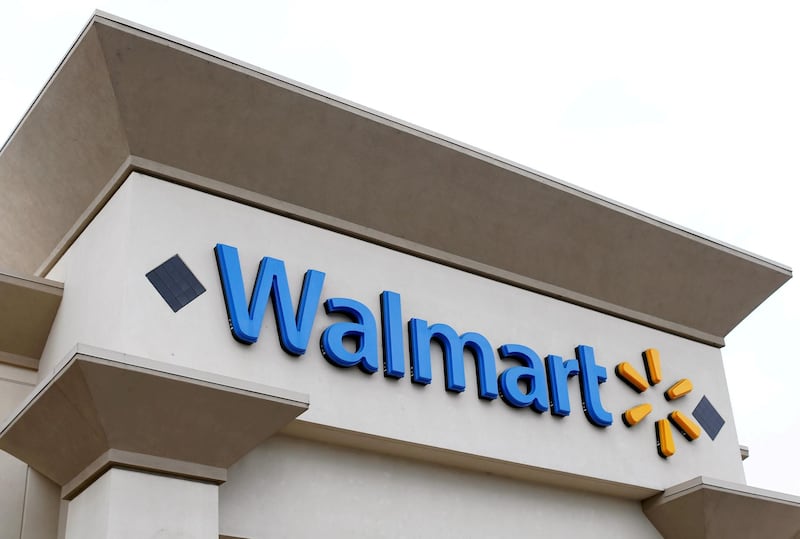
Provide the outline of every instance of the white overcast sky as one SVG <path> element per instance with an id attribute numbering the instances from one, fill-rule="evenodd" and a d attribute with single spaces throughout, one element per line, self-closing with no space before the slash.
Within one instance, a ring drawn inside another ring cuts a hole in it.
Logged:
<path id="1" fill-rule="evenodd" d="M 800 174 L 800 2 L 512 2 L 426 1 L 381 2 L 197 1 L 94 1 L 72 0 L 25 2 L 5 1 L 0 12 L 0 140 L 8 136 L 96 8 L 195 43 L 455 139 L 794 268 L 800 267 L 796 187 Z M 793 341 L 800 329 L 800 285 L 793 279 L 729 335 L 723 352 L 740 444 L 749 445 L 752 457 L 744 463 L 749 485 L 800 495 L 800 345 Z"/>

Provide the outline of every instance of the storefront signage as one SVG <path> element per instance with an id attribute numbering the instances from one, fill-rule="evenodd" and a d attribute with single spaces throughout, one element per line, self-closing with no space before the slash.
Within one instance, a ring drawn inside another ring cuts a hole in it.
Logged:
<path id="1" fill-rule="evenodd" d="M 403 335 L 407 333 L 410 355 L 410 378 L 413 383 L 428 384 L 432 383 L 431 344 L 435 341 L 441 347 L 444 359 L 445 387 L 450 392 L 462 392 L 466 389 L 464 352 L 469 351 L 475 359 L 479 398 L 490 400 L 500 397 L 511 407 L 530 407 L 540 413 L 547 411 L 556 416 L 567 416 L 571 414 L 567 380 L 577 375 L 585 414 L 589 422 L 599 427 L 609 427 L 614 417 L 603 407 L 598 386 L 607 380 L 607 369 L 596 363 L 593 348 L 585 345 L 577 346 L 574 360 L 548 354 L 543 361 L 537 353 L 523 344 L 509 343 L 495 348 L 481 333 L 469 332 L 461 334 L 445 323 L 432 323 L 415 317 L 403 322 L 401 297 L 397 292 L 383 291 L 380 295 L 380 325 L 371 309 L 357 300 L 341 297 L 328 298 L 323 303 L 326 314 L 342 314 L 350 320 L 333 322 L 323 331 L 319 342 L 323 357 L 333 365 L 344 368 L 357 367 L 365 373 L 372 374 L 378 371 L 380 364 L 378 340 L 382 339 L 384 376 L 400 379 L 406 375 Z M 280 345 L 289 354 L 300 356 L 306 353 L 321 299 L 325 273 L 311 269 L 306 272 L 296 310 L 290 293 L 284 262 L 278 259 L 265 257 L 261 260 L 249 301 L 246 294 L 237 248 L 218 243 L 215 252 L 232 335 L 237 341 L 249 345 L 258 342 L 268 301 L 272 300 Z M 502 360 L 513 364 L 498 375 L 494 353 Z"/>

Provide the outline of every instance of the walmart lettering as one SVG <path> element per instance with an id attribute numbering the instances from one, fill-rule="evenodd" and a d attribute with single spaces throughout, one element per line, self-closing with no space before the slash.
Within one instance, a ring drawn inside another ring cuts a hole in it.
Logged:
<path id="1" fill-rule="evenodd" d="M 503 344 L 497 348 L 497 356 L 501 361 L 516 362 L 498 375 L 494 347 L 482 334 L 474 332 L 460 334 L 449 325 L 411 317 L 404 331 L 401 296 L 397 292 L 383 291 L 380 295 L 380 334 L 382 341 L 384 376 L 399 379 L 406 376 L 404 332 L 409 342 L 411 383 L 432 384 L 431 346 L 435 341 L 442 349 L 446 391 L 461 393 L 466 389 L 464 352 L 470 352 L 476 363 L 478 397 L 487 400 L 501 399 L 511 407 L 529 407 L 539 413 L 549 410 L 552 415 L 565 417 L 571 414 L 567 379 L 577 375 L 585 414 L 592 425 L 609 427 L 614 417 L 602 406 L 599 386 L 607 380 L 606 368 L 596 363 L 593 348 L 582 344 L 575 349 L 576 358 L 565 360 L 555 355 L 546 356 L 544 362 L 534 350 L 521 344 Z M 238 251 L 235 247 L 217 243 L 215 253 L 232 336 L 245 345 L 257 343 L 268 303 L 272 302 L 280 346 L 289 354 L 302 357 L 307 351 L 315 318 L 321 301 L 325 273 L 310 268 L 305 274 L 298 304 L 294 312 L 284 261 L 265 256 L 261 261 L 249 301 L 246 297 Z M 378 322 L 370 308 L 353 298 L 327 298 L 323 303 L 326 314 L 340 313 L 351 320 L 331 323 L 321 334 L 320 347 L 323 357 L 333 365 L 343 368 L 357 367 L 366 374 L 376 373 L 380 368 Z M 346 345 L 355 342 L 355 351 Z"/>

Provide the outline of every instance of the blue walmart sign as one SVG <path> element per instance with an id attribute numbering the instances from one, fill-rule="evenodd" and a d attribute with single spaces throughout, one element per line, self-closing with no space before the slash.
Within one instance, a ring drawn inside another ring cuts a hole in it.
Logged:
<path id="1" fill-rule="evenodd" d="M 466 389 L 464 351 L 470 351 L 476 362 L 478 392 L 480 399 L 493 400 L 499 397 L 511 407 L 530 407 L 541 414 L 547 410 L 555 416 L 567 416 L 571 413 L 567 382 L 570 377 L 578 376 L 584 412 L 589 422 L 600 427 L 609 427 L 614 417 L 602 406 L 599 387 L 607 378 L 606 368 L 596 364 L 593 349 L 582 344 L 575 349 L 576 358 L 565 360 L 555 355 L 547 355 L 544 362 L 534 350 L 521 344 L 503 344 L 496 349 L 482 334 L 474 332 L 460 334 L 449 325 L 416 318 L 403 322 L 401 295 L 390 290 L 380 293 L 380 326 L 370 308 L 354 299 L 339 297 L 326 299 L 323 306 L 327 314 L 340 313 L 350 320 L 331 323 L 321 334 L 320 345 L 323 356 L 333 365 L 344 368 L 357 367 L 366 374 L 376 373 L 380 367 L 379 346 L 379 327 L 382 341 L 384 376 L 399 379 L 406 375 L 404 331 L 409 344 L 411 382 L 430 385 L 432 378 L 430 344 L 435 341 L 443 351 L 446 390 L 460 393 Z M 299 357 L 306 353 L 321 299 L 325 273 L 311 269 L 306 272 L 296 312 L 290 293 L 285 266 L 282 260 L 266 257 L 261 260 L 250 298 L 246 295 L 238 253 L 235 247 L 217 243 L 215 251 L 232 334 L 237 341 L 249 345 L 258 341 L 267 304 L 272 300 L 280 345 L 288 353 Z M 495 352 L 499 359 L 513 364 L 498 374 Z M 356 342 L 355 350 L 348 349 L 347 342 Z"/>

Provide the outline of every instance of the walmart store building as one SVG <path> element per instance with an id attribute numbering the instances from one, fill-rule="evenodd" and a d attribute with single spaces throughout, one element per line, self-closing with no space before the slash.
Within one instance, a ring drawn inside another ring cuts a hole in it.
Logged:
<path id="1" fill-rule="evenodd" d="M 800 498 L 746 486 L 720 349 L 728 332 L 791 276 L 790 270 L 489 155 L 127 22 L 96 14 L 0 153 L 0 537 L 9 539 L 359 537 L 796 537 L 800 530 Z"/>

